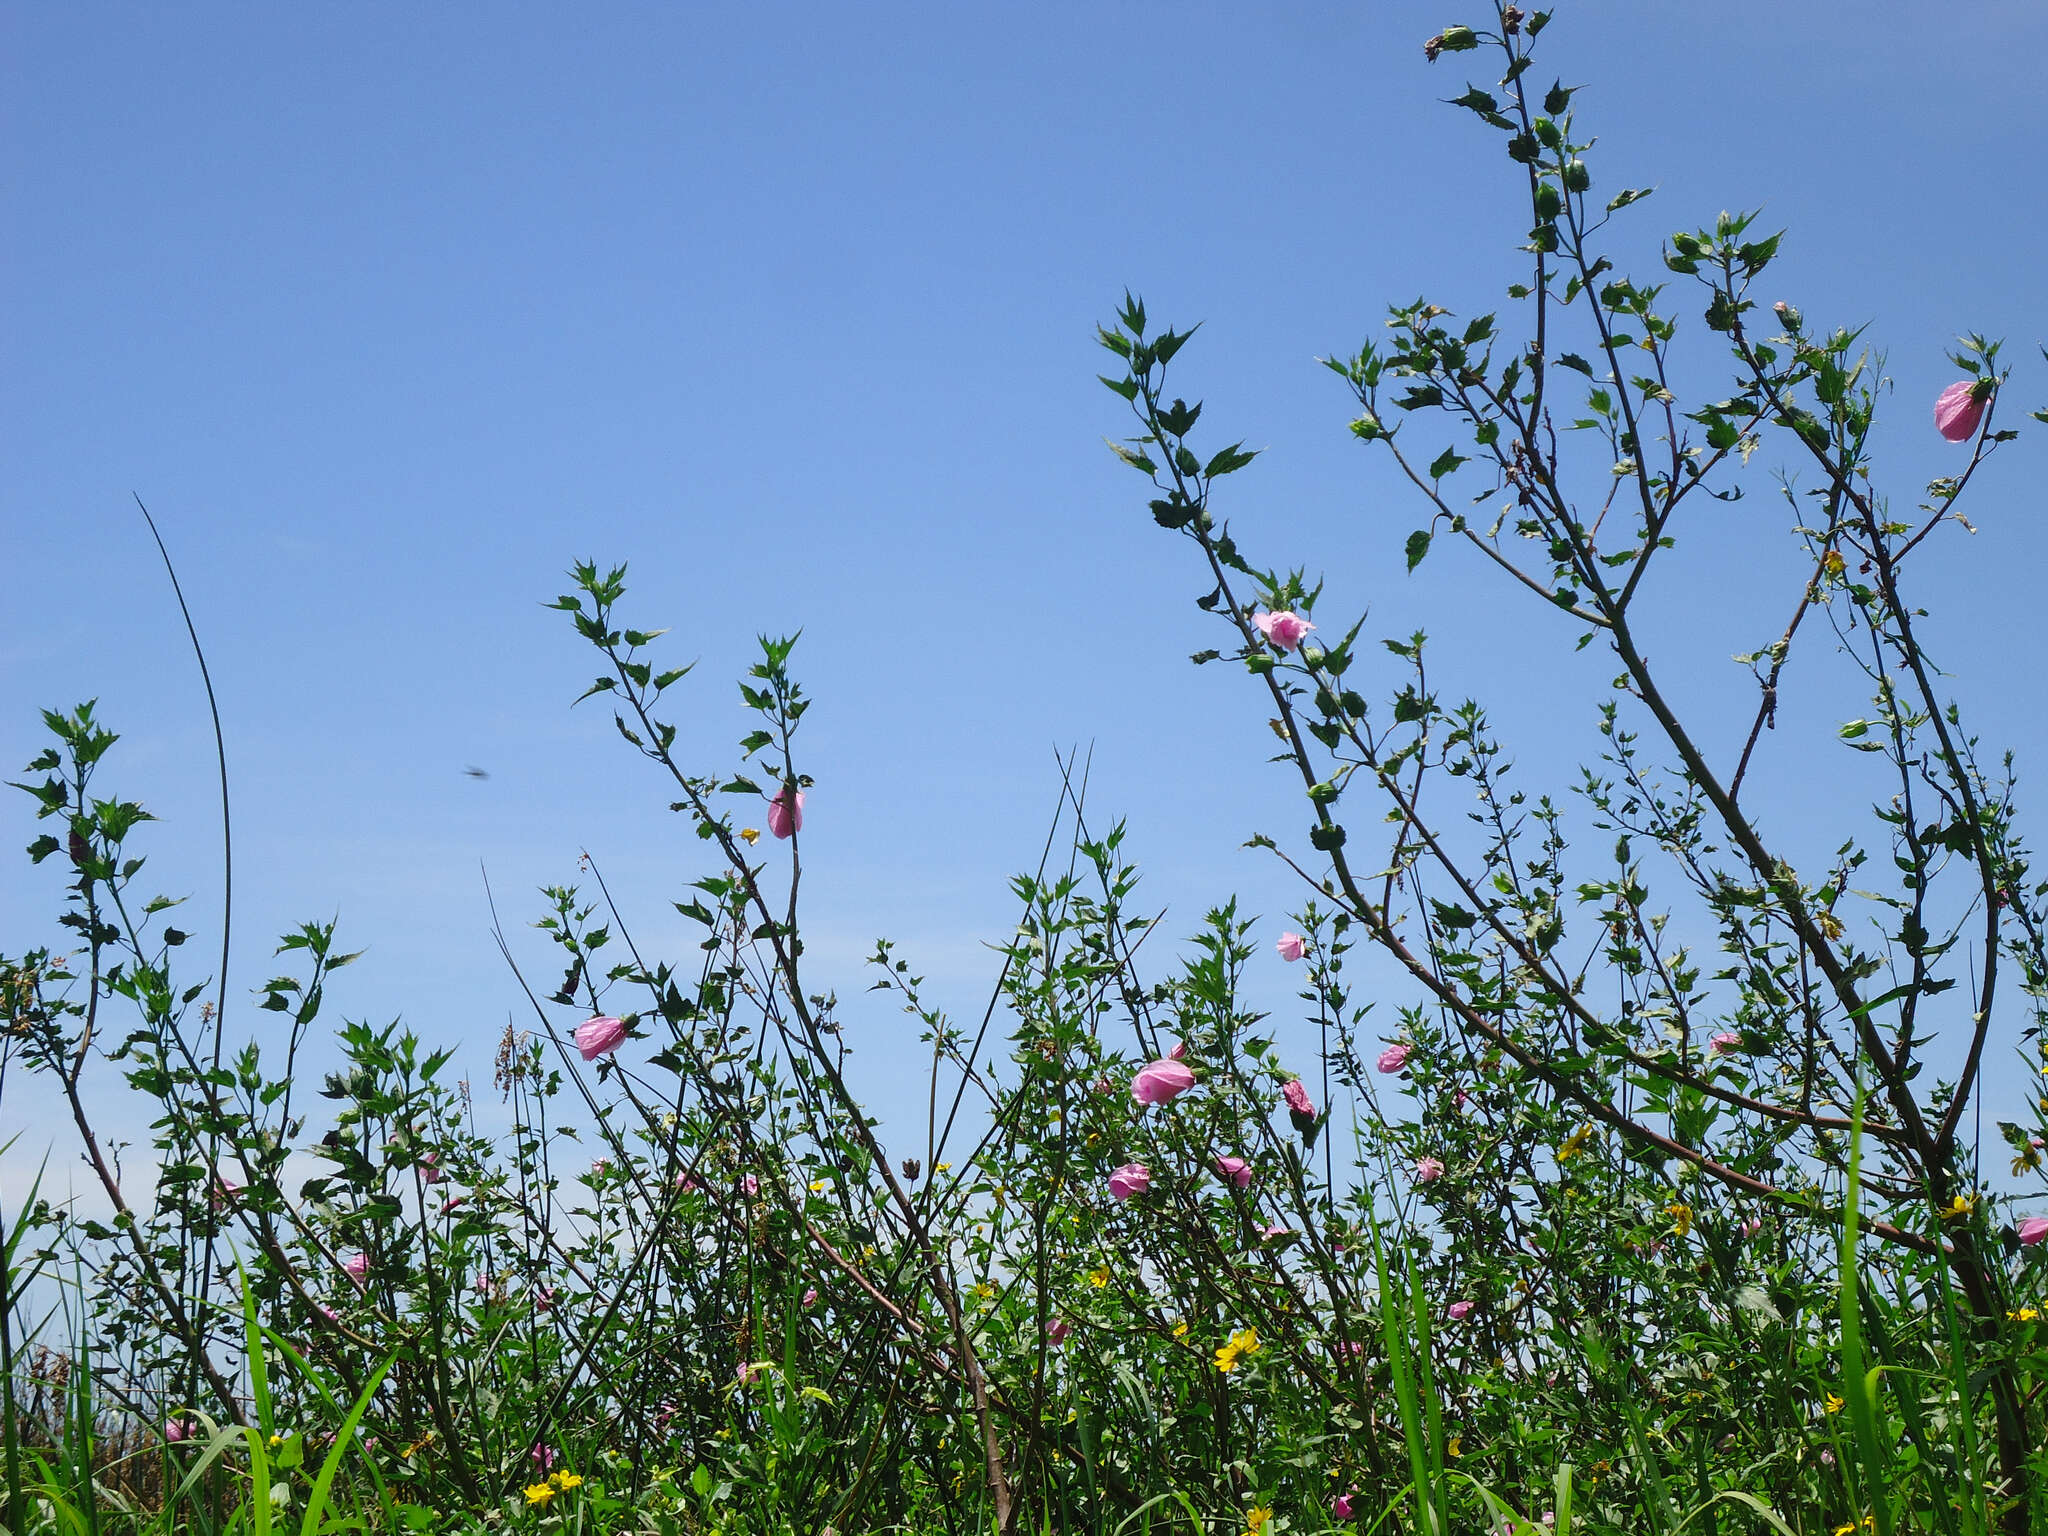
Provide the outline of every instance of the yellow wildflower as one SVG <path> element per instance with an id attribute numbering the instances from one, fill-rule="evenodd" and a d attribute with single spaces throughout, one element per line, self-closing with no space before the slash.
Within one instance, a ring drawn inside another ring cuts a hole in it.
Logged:
<path id="1" fill-rule="evenodd" d="M 829 1181 L 822 1178 L 810 1182 L 809 1191 L 814 1194 L 822 1193 L 829 1188 Z"/>
<path id="2" fill-rule="evenodd" d="M 760 835 L 759 829 L 749 827 L 741 829 L 739 835 L 750 846 L 756 844 Z"/>
<path id="3" fill-rule="evenodd" d="M 2009 1310 L 2007 1314 L 2009 1320 L 2020 1322 L 2033 1322 L 2039 1318 L 2040 1312 L 2036 1307 L 2028 1305 L 2015 1310 Z"/>
<path id="4" fill-rule="evenodd" d="M 566 1471 L 561 1471 L 554 1474 L 551 1479 L 561 1490 L 566 1491 L 581 1485 L 585 1481 L 580 1475 Z"/>
<path id="5" fill-rule="evenodd" d="M 528 1506 L 544 1506 L 556 1495 L 556 1489 L 546 1482 L 525 1486 L 524 1495 Z"/>
<path id="6" fill-rule="evenodd" d="M 1095 1270 L 1091 1271 L 1087 1277 L 1091 1285 L 1098 1289 L 1106 1288 L 1109 1283 L 1111 1276 L 1107 1266 L 1098 1266 Z"/>
<path id="7" fill-rule="evenodd" d="M 1581 1154 L 1593 1134 L 1593 1125 L 1589 1122 L 1582 1125 L 1568 1137 L 1557 1153 L 1557 1159 L 1561 1162 L 1567 1161 Z"/>
<path id="8" fill-rule="evenodd" d="M 1666 1207 L 1667 1213 L 1673 1218 L 1675 1234 L 1682 1239 L 1688 1235 L 1693 1219 L 1692 1209 L 1685 1203 L 1675 1200 Z"/>
<path id="9" fill-rule="evenodd" d="M 1248 1522 L 1247 1527 L 1248 1536 L 1263 1536 L 1273 1518 L 1273 1510 L 1269 1507 L 1260 1506 L 1250 1511 L 1247 1517 Z"/>
<path id="10" fill-rule="evenodd" d="M 1970 1213 L 1976 1202 L 1974 1197 L 1966 1194 L 1958 1193 L 1943 1213 L 1945 1217 L 1952 1219 L 1961 1217 Z"/>
<path id="11" fill-rule="evenodd" d="M 1218 1370 L 1227 1373 L 1233 1371 L 1242 1357 L 1259 1351 L 1262 1347 L 1255 1328 L 1248 1328 L 1233 1334 L 1227 1342 L 1215 1351 L 1215 1361 Z"/>
<path id="12" fill-rule="evenodd" d="M 1816 914 L 1816 925 L 1824 937 L 1830 940 L 1840 938 L 1844 931 L 1844 925 L 1833 912 L 1824 910 Z"/>
<path id="13" fill-rule="evenodd" d="M 1189 1331 L 1189 1324 L 1184 1319 L 1178 1321 L 1173 1325 L 1172 1334 L 1176 1339 L 1181 1339 L 1186 1337 Z"/>
<path id="14" fill-rule="evenodd" d="M 284 1435 L 277 1433 L 272 1433 L 268 1438 L 268 1444 L 269 1448 L 274 1450 L 280 1448 L 284 1443 Z"/>
<path id="15" fill-rule="evenodd" d="M 1830 1392 L 1825 1395 L 1823 1404 L 1825 1412 L 1832 1415 L 1843 1410 L 1845 1403 L 1842 1398 Z"/>

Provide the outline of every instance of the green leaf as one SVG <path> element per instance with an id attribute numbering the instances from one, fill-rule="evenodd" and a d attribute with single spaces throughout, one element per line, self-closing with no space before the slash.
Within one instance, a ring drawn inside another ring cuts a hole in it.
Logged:
<path id="1" fill-rule="evenodd" d="M 1157 467 L 1153 460 L 1141 451 L 1133 450 L 1113 441 L 1105 439 L 1112 452 L 1128 465 L 1148 475 L 1157 475 Z"/>
<path id="2" fill-rule="evenodd" d="M 1432 534 L 1426 530 L 1416 530 L 1408 536 L 1405 546 L 1406 568 L 1411 572 L 1419 565 L 1428 552 L 1432 541 Z"/>
<path id="3" fill-rule="evenodd" d="M 1205 478 L 1211 478 L 1232 473 L 1250 464 L 1257 455 L 1258 450 L 1244 451 L 1240 442 L 1220 451 L 1209 460 L 1203 471 Z"/>
<path id="4" fill-rule="evenodd" d="M 1447 447 L 1431 464 L 1429 472 L 1433 480 L 1439 480 L 1468 460 L 1456 453 L 1454 449 Z"/>

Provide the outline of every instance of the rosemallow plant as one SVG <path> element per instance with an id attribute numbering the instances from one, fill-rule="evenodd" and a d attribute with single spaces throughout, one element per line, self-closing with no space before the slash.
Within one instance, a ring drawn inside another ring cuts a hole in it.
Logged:
<path id="1" fill-rule="evenodd" d="M 1138 1104 L 1146 1106 L 1166 1104 L 1195 1084 L 1195 1073 L 1182 1062 L 1169 1057 L 1151 1062 L 1139 1070 L 1131 1084 L 1131 1096 Z"/>
<path id="2" fill-rule="evenodd" d="M 1883 1326 L 1887 1359 L 1923 1367 L 1881 1379 L 1873 1411 L 1921 1457 L 1965 1456 L 1973 1519 L 2016 1533 L 2047 1517 L 2047 1432 L 2014 1329 L 2017 1237 L 1975 1142 L 1987 1058 L 2018 1048 L 2035 1068 L 2048 1058 L 2048 896 L 2017 833 L 2015 775 L 1964 723 L 1931 647 L 1960 638 L 1924 612 L 1915 578 L 1931 560 L 1960 560 L 1961 496 L 2014 434 L 1993 421 L 2009 376 L 1996 341 L 1964 337 L 1935 424 L 1970 457 L 1923 491 L 1886 489 L 1885 379 L 1859 316 L 1832 322 L 1763 295 L 1783 238 L 1734 213 L 1634 241 L 1647 188 L 1602 187 L 1576 87 L 1544 83 L 1531 61 L 1549 14 L 1499 5 L 1492 26 L 1447 27 L 1425 50 L 1431 62 L 1488 54 L 1495 87 L 1471 85 L 1452 102 L 1515 189 L 1517 264 L 1506 311 L 1428 296 L 1390 308 L 1383 334 L 1326 360 L 1350 397 L 1350 435 L 1415 492 L 1403 562 L 1457 559 L 1467 603 L 1528 602 L 1524 646 L 1559 650 L 1551 719 L 1589 721 L 1586 767 L 1554 794 L 1519 777 L 1483 703 L 1457 694 L 1420 633 L 1370 640 L 1361 620 L 1331 618 L 1322 581 L 1257 556 L 1258 524 L 1229 516 L 1227 488 L 1254 460 L 1178 382 L 1192 329 L 1157 328 L 1134 297 L 1099 334 L 1136 427 L 1114 451 L 1147 482 L 1151 518 L 1187 545 L 1218 640 L 1193 660 L 1235 668 L 1303 793 L 1299 833 L 1254 837 L 1299 875 L 1327 933 L 1375 948 L 1400 987 L 1375 987 L 1375 1005 L 1400 1011 L 1421 1124 L 1388 1138 L 1411 1162 L 1423 1137 L 1470 1176 L 1430 1179 L 1421 1199 L 1455 1252 L 1533 1251 L 1554 1261 L 1513 1277 L 1516 1311 L 1488 1319 L 1488 1349 L 1516 1359 L 1565 1318 L 1613 1337 L 1646 1337 L 1644 1286 L 1691 1273 L 1654 1308 L 1669 1339 L 1714 1307 L 1760 1316 L 1723 1236 L 1763 1208 L 1823 1251 L 1846 1222 L 1850 1146 L 1862 1145 L 1860 1237 L 1896 1272 L 1932 1273 L 1953 1307 L 1905 1301 Z M 1846 752 L 1822 815 L 1783 813 L 1767 794 L 1793 685 L 1800 705 L 1834 726 Z M 1779 475 L 1786 515 L 1776 550 L 1718 512 L 1756 475 Z M 1686 702 L 1680 680 L 1734 652 L 1750 699 L 1741 722 Z M 1562 686 L 1570 656 L 1593 648 L 1613 688 L 1589 704 Z M 1316 614 L 1330 643 L 1293 652 L 1274 635 L 1276 616 Z M 1334 962 L 1314 993 L 1324 1020 L 1362 1015 Z M 1631 1229 L 1627 1261 L 1583 1263 L 1615 1220 Z M 1755 596 L 1738 604 L 1692 561 L 1743 572 Z M 1756 1436 L 1760 1419 L 1724 1400 L 1701 1414 Z M 1761 633 L 1746 616 L 1770 600 L 1784 619 Z M 1969 1450 L 1933 1425 L 1962 1421 Z"/>
<path id="3" fill-rule="evenodd" d="M 620 1018 L 599 1015 L 590 1019 L 575 1028 L 571 1035 L 575 1044 L 586 1063 L 615 1052 L 627 1037 L 627 1027 Z"/>
<path id="4" fill-rule="evenodd" d="M 499 937 L 519 1015 L 478 1080 L 402 1024 L 339 1023 L 321 1071 L 307 1052 L 333 972 L 353 961 L 326 922 L 290 931 L 251 1008 L 224 976 L 193 978 L 178 904 L 139 885 L 146 811 L 109 788 L 115 738 L 89 706 L 55 714 L 25 782 L 65 941 L 0 958 L 0 1092 L 20 1081 L 72 1121 L 93 1200 L 0 1212 L 0 1362 L 9 1525 L 24 1526 L 20 1429 L 126 1419 L 159 1457 L 221 1469 L 148 1529 L 241 1529 L 261 1445 L 335 1435 L 329 1523 L 377 1529 L 1115 1532 L 1168 1511 L 1205 1530 L 1316 1530 L 1325 1517 L 1445 1536 L 1553 1505 L 1574 1531 L 2043 1529 L 2048 1101 L 1983 1088 L 2012 1050 L 2040 1082 L 2048 893 L 2021 840 L 2015 776 L 1945 694 L 1966 624 L 1921 601 L 1922 567 L 1968 558 L 1960 502 L 1995 489 L 2012 381 L 1994 343 L 1968 338 L 1935 433 L 1916 404 L 1895 427 L 1857 315 L 1814 319 L 1768 291 L 1779 240 L 1741 215 L 1644 230 L 1639 189 L 1603 186 L 1573 69 L 1535 67 L 1548 16 L 1506 6 L 1428 39 L 1424 57 L 1484 76 L 1448 109 L 1505 198 L 1506 310 L 1447 295 L 1398 305 L 1385 332 L 1334 358 L 1333 425 L 1414 493 L 1404 538 L 1328 584 L 1257 551 L 1312 524 L 1227 504 L 1254 457 L 1167 385 L 1191 333 L 1157 329 L 1134 298 L 1104 333 L 1152 518 L 1191 555 L 1216 645 L 1196 658 L 1242 687 L 1246 764 L 1272 754 L 1302 798 L 1257 844 L 1303 884 L 1293 913 L 1149 898 L 1125 841 L 1062 762 L 1045 852 L 1017 878 L 987 997 L 962 1025 L 888 940 L 860 970 L 808 940 L 799 832 L 806 792 L 843 766 L 814 755 L 790 639 L 766 638 L 738 684 L 744 734 L 722 747 L 652 631 L 624 622 L 625 571 L 580 564 L 557 607 L 600 661 L 593 728 L 637 753 L 686 835 L 656 922 L 613 901 L 596 857 Z M 1425 561 L 1460 561 L 1458 608 L 1523 614 L 1517 707 L 1588 731 L 1580 775 L 1544 786 L 1418 633 L 1378 637 L 1340 603 Z M 63 1373 L 17 1350 L 31 1319 L 14 1279 L 23 1251 L 75 1255 L 89 1280 L 72 1394 L 20 1405 Z M 877 1118 L 851 1086 L 858 1055 L 929 1071 L 908 1124 Z M 1840 740 L 1824 798 L 1774 799 L 1791 738 Z M 1902 440 L 1954 458 L 1925 493 L 1900 494 L 1883 455 Z M 124 1094 L 150 1144 L 124 1151 L 94 1116 Z M 1735 652 L 1740 719 L 1709 679 Z M 671 912 L 687 926 L 679 955 L 654 943 Z"/>

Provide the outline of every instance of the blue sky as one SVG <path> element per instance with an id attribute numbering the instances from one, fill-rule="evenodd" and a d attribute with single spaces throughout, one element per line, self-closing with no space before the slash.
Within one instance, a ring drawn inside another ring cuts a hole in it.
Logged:
<path id="1" fill-rule="evenodd" d="M 1420 43 L 1452 13 L 1401 3 L 1269 6 L 7 6 L 4 15 L 4 375 L 0 375 L 0 757 L 16 767 L 39 749 L 36 708 L 92 696 L 124 738 L 107 779 L 166 818 L 149 836 L 155 876 L 215 931 L 211 751 L 196 673 L 130 491 L 149 501 L 179 562 L 221 694 L 237 802 L 239 981 L 270 975 L 268 935 L 330 913 L 367 957 L 332 991 L 332 1008 L 465 1043 L 476 1076 L 518 999 L 489 940 L 477 865 L 487 862 L 509 920 L 538 913 L 527 893 L 595 853 L 657 947 L 682 934 L 668 907 L 699 851 L 598 710 L 566 708 L 593 672 L 547 601 L 573 558 L 632 562 L 630 611 L 697 660 L 683 738 L 713 767 L 745 728 L 731 684 L 760 632 L 801 628 L 812 795 L 805 842 L 814 960 L 847 996 L 874 937 L 888 933 L 947 1001 L 978 1014 L 992 939 L 1014 922 L 1003 881 L 1033 858 L 1056 793 L 1054 747 L 1093 744 L 1097 813 L 1127 815 L 1150 893 L 1182 931 L 1230 890 L 1277 920 L 1293 891 L 1242 839 L 1303 821 L 1244 680 L 1185 660 L 1213 640 L 1192 568 L 1099 441 L 1124 429 L 1091 336 L 1129 284 L 1161 320 L 1207 322 L 1179 368 L 1222 432 L 1268 450 L 1222 505 L 1258 559 L 1329 574 L 1325 620 L 1370 605 L 1373 633 L 1433 632 L 1444 689 L 1497 702 L 1536 782 L 1565 784 L 1604 665 L 1455 556 L 1401 572 L 1414 502 L 1344 431 L 1346 398 L 1313 359 L 1377 334 L 1385 304 L 1424 293 L 1462 312 L 1493 306 L 1519 272 L 1498 142 L 1444 99 L 1479 77 L 1467 56 L 1424 66 Z M 2048 174 L 2037 151 L 2048 14 L 2035 4 L 1565 4 L 1541 71 L 1580 83 L 1599 186 L 1656 185 L 1622 242 L 1648 274 L 1660 236 L 1744 206 L 1791 230 L 1773 287 L 1819 323 L 1869 323 L 1898 386 L 1882 451 L 1902 497 L 1956 461 L 1926 420 L 1959 329 L 2010 337 L 2023 409 L 2048 399 L 2039 280 Z M 2048 557 L 2029 436 L 1982 475 L 1976 535 L 1935 540 L 1922 564 L 1936 647 L 1985 737 L 2045 761 L 2038 601 Z M 1762 475 L 1748 503 L 1690 534 L 1662 642 L 1730 732 L 1746 695 L 1728 655 L 1774 636 L 1798 581 Z M 1780 735 L 1763 777 L 1788 836 L 1843 801 L 1843 754 L 1828 740 L 1853 698 Z M 16 863 L 0 882 L 7 949 L 44 932 L 57 878 Z M 900 1037 L 878 1012 L 862 1045 L 877 1072 Z M 3 813 L 10 846 L 32 836 L 25 799 Z"/>

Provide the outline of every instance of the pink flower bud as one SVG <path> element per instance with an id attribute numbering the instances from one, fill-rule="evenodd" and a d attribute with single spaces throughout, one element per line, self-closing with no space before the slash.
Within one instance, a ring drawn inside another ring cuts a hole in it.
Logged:
<path id="1" fill-rule="evenodd" d="M 1290 963 L 1298 962 L 1304 958 L 1307 951 L 1306 940 L 1299 934 L 1289 931 L 1282 934 L 1277 941 L 1276 950 L 1283 961 Z"/>
<path id="2" fill-rule="evenodd" d="M 748 1172 L 741 1181 L 741 1186 L 745 1195 L 751 1197 L 757 1195 L 759 1190 L 759 1182 L 756 1175 Z"/>
<path id="3" fill-rule="evenodd" d="M 1384 1074 L 1398 1073 L 1404 1069 L 1412 1053 L 1412 1047 L 1405 1043 L 1398 1043 L 1389 1047 L 1380 1054 L 1376 1063 L 1377 1069 Z"/>
<path id="4" fill-rule="evenodd" d="M 1463 1321 L 1474 1309 L 1476 1304 L 1469 1300 L 1461 1300 L 1451 1303 L 1446 1309 L 1446 1316 L 1453 1321 Z"/>
<path id="5" fill-rule="evenodd" d="M 1058 1346 L 1068 1338 L 1071 1332 L 1071 1326 L 1065 1318 L 1055 1317 L 1048 1323 L 1045 1331 L 1047 1340 L 1051 1345 Z"/>
<path id="6" fill-rule="evenodd" d="M 1338 1495 L 1331 1503 L 1331 1513 L 1334 1519 L 1340 1521 L 1348 1521 L 1354 1517 L 1354 1501 L 1349 1493 Z"/>
<path id="7" fill-rule="evenodd" d="M 437 1165 L 437 1154 L 430 1150 L 422 1155 L 418 1165 L 419 1174 L 423 1183 L 430 1185 L 440 1182 L 446 1177 Z"/>
<path id="8" fill-rule="evenodd" d="M 1176 1043 L 1168 1053 L 1168 1059 L 1176 1062 L 1185 1061 L 1188 1051 L 1187 1042 L 1183 1040 Z"/>
<path id="9" fill-rule="evenodd" d="M 1130 1163 L 1113 1170 L 1108 1178 L 1108 1187 L 1113 1197 L 1121 1203 L 1148 1190 L 1151 1180 L 1149 1169 L 1144 1164 Z"/>
<path id="10" fill-rule="evenodd" d="M 357 1252 L 342 1265 L 344 1273 L 359 1286 L 362 1285 L 369 1271 L 370 1261 L 367 1253 Z"/>
<path id="11" fill-rule="evenodd" d="M 1432 1156 L 1426 1156 L 1418 1160 L 1415 1169 L 1415 1178 L 1417 1183 L 1430 1183 L 1443 1176 L 1446 1166 L 1438 1159 Z"/>
<path id="12" fill-rule="evenodd" d="M 1292 652 L 1304 636 L 1316 626 L 1288 609 L 1274 612 L 1265 612 L 1252 615 L 1252 623 L 1279 651 Z"/>
<path id="13" fill-rule="evenodd" d="M 1234 1156 L 1223 1156 L 1215 1159 L 1214 1165 L 1219 1176 L 1239 1190 L 1245 1190 L 1251 1181 L 1253 1171 L 1251 1165 L 1245 1159 Z"/>
<path id="14" fill-rule="evenodd" d="M 819 1291 L 814 1287 L 807 1287 L 802 1296 L 802 1305 L 806 1308 L 813 1306 L 818 1301 Z"/>
<path id="15" fill-rule="evenodd" d="M 1291 1115 L 1314 1120 L 1316 1113 L 1315 1106 L 1306 1089 L 1299 1079 L 1292 1079 L 1283 1086 L 1282 1094 Z"/>
<path id="16" fill-rule="evenodd" d="M 593 1061 L 616 1050 L 626 1037 L 626 1027 L 620 1019 L 608 1016 L 596 1016 L 577 1026 L 572 1035 L 575 1044 L 586 1061 Z"/>
<path id="17" fill-rule="evenodd" d="M 2048 1235 L 2048 1217 L 2035 1216 L 2024 1219 L 2018 1223 L 2017 1232 L 2019 1242 L 2027 1247 L 2041 1243 Z"/>
<path id="18" fill-rule="evenodd" d="M 1131 1095 L 1141 1105 L 1165 1104 L 1194 1085 L 1194 1073 L 1182 1063 L 1167 1057 L 1149 1063 L 1138 1071 L 1131 1084 Z"/>
<path id="19" fill-rule="evenodd" d="M 771 801 L 766 814 L 768 827 L 772 835 L 779 839 L 787 839 L 802 828 L 805 799 L 805 792 L 786 783 Z"/>
<path id="20" fill-rule="evenodd" d="M 1944 389 L 1938 397 L 1934 409 L 1934 420 L 1940 434 L 1952 443 L 1968 440 L 1978 429 L 1987 401 L 1973 397 L 1974 381 L 1958 380 Z"/>
<path id="21" fill-rule="evenodd" d="M 164 1433 L 165 1440 L 170 1443 L 179 1443 L 188 1439 L 192 1433 L 192 1426 L 182 1418 L 173 1418 L 166 1421 Z"/>
<path id="22" fill-rule="evenodd" d="M 1735 1050 L 1742 1045 L 1742 1037 L 1737 1032 L 1721 1031 L 1711 1035 L 1708 1044 L 1715 1055 L 1725 1054 Z"/>

